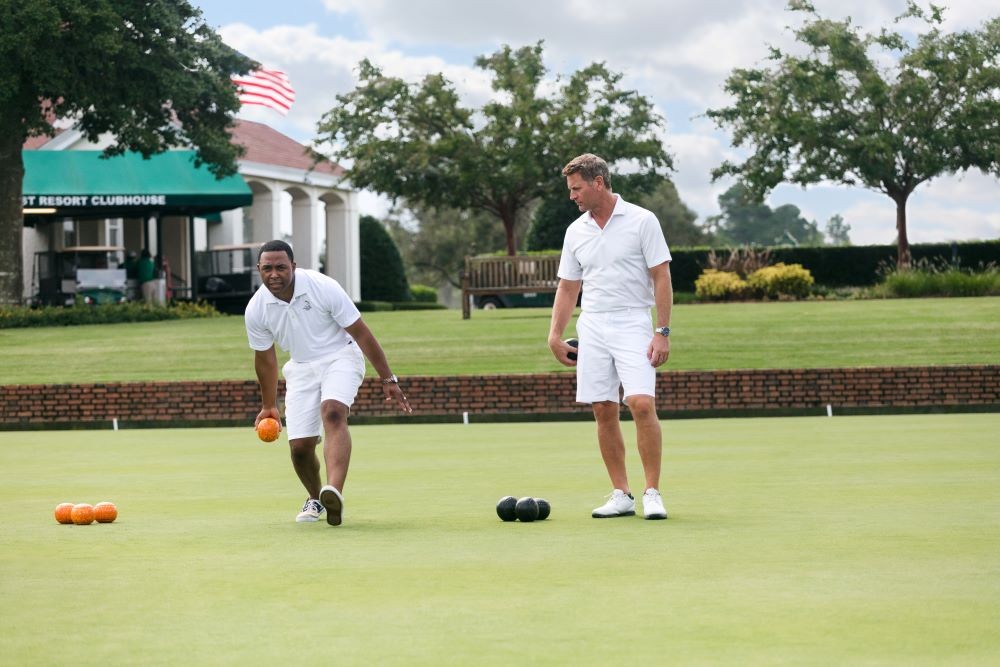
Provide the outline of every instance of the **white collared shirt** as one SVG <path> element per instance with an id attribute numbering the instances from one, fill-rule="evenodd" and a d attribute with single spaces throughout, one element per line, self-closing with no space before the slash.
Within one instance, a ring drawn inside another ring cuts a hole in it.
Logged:
<path id="1" fill-rule="evenodd" d="M 617 196 L 612 214 L 602 231 L 589 212 L 584 213 L 567 228 L 558 272 L 558 278 L 583 281 L 582 310 L 590 312 L 604 312 L 629 308 L 649 308 L 655 305 L 652 280 L 649 269 L 672 259 L 659 222 L 653 213 L 641 207 L 631 204 Z"/>
<path id="2" fill-rule="evenodd" d="M 344 329 L 360 319 L 360 313 L 353 302 L 337 281 L 321 273 L 312 270 L 297 268 L 294 274 L 294 288 L 292 300 L 287 303 L 275 297 L 263 284 L 248 303 L 245 313 L 245 324 L 250 346 L 253 350 L 264 351 L 276 343 L 281 349 L 289 351 L 292 359 L 299 362 L 313 361 L 330 356 L 354 341 Z"/>

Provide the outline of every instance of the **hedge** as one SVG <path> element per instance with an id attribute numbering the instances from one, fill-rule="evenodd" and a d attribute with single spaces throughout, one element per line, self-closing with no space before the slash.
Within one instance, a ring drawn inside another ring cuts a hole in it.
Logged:
<path id="1" fill-rule="evenodd" d="M 808 269 L 817 284 L 829 287 L 859 287 L 876 285 L 880 280 L 879 267 L 896 265 L 897 249 L 895 245 L 862 246 L 778 247 L 771 249 L 771 259 L 773 263 L 799 264 Z M 955 243 L 915 244 L 910 246 L 912 259 L 955 264 L 964 269 L 973 269 L 993 263 L 1000 264 L 1000 240 Z M 707 258 L 711 248 L 672 249 L 671 276 L 674 289 L 678 291 L 694 291 L 697 278 L 707 266 Z M 726 256 L 730 248 L 714 248 L 717 255 Z"/>

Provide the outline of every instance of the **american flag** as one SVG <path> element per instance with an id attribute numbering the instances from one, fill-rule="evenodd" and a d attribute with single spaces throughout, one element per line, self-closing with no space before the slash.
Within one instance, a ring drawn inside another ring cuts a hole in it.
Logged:
<path id="1" fill-rule="evenodd" d="M 295 99 L 295 92 L 286 74 L 282 71 L 271 69 L 261 69 L 242 76 L 235 76 L 231 79 L 237 87 L 240 102 L 245 105 L 259 105 L 271 108 L 284 115 L 288 112 Z"/>

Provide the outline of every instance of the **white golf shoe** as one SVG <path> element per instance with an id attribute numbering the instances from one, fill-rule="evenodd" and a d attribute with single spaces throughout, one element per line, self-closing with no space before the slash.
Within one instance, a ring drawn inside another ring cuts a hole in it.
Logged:
<path id="1" fill-rule="evenodd" d="M 317 522 L 322 516 L 324 512 L 324 509 L 322 505 L 318 500 L 309 498 L 305 502 L 301 511 L 296 518 L 296 522 Z"/>
<path id="2" fill-rule="evenodd" d="M 608 501 L 603 505 L 593 510 L 592 515 L 593 518 L 610 518 L 624 516 L 633 516 L 635 513 L 635 502 L 633 496 L 619 489 L 614 489 L 610 495 Z"/>
<path id="3" fill-rule="evenodd" d="M 643 498 L 644 519 L 654 520 L 667 519 L 667 513 L 664 507 L 661 495 L 657 489 L 650 488 L 645 491 Z"/>

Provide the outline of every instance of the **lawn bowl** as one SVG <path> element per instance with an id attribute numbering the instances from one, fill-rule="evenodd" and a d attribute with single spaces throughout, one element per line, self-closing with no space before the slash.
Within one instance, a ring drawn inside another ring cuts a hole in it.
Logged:
<path id="1" fill-rule="evenodd" d="M 539 506 L 533 497 L 525 497 L 517 500 L 515 507 L 516 514 L 518 519 L 523 522 L 533 522 L 539 517 Z"/>
<path id="2" fill-rule="evenodd" d="M 511 522 L 517 519 L 516 509 L 517 499 L 512 496 L 505 496 L 499 500 L 496 506 L 496 511 L 499 518 L 505 522 Z"/>

